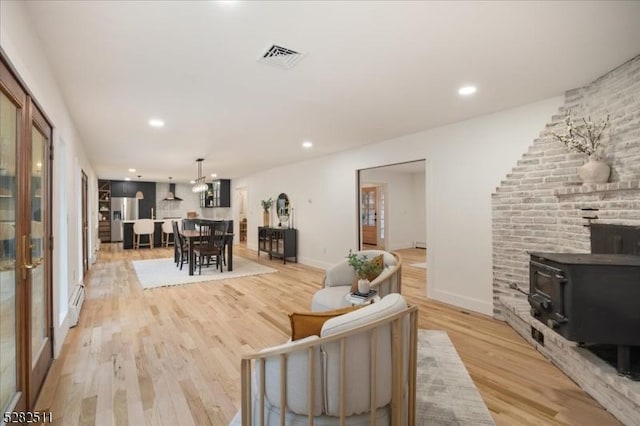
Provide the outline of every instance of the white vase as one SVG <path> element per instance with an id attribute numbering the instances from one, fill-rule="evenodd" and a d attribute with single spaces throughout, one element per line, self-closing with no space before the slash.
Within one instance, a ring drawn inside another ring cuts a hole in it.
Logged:
<path id="1" fill-rule="evenodd" d="M 358 292 L 361 294 L 368 294 L 370 290 L 370 281 L 366 279 L 360 279 L 358 282 Z"/>
<path id="2" fill-rule="evenodd" d="M 605 183 L 608 181 L 610 174 L 610 167 L 605 162 L 589 157 L 589 160 L 582 166 L 578 168 L 578 174 L 583 183 Z"/>

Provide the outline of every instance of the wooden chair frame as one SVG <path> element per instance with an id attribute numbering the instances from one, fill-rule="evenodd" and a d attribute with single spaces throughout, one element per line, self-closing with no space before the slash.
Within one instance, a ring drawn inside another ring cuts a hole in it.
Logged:
<path id="1" fill-rule="evenodd" d="M 295 352 L 308 351 L 309 372 L 308 425 L 314 426 L 313 406 L 315 384 L 314 369 L 314 349 L 329 342 L 340 342 L 341 347 L 340 356 L 340 415 L 337 419 L 337 425 L 345 426 L 345 400 L 346 386 L 344 373 L 346 361 L 346 338 L 362 333 L 370 332 L 371 356 L 371 373 L 374 378 L 377 367 L 376 342 L 379 327 L 391 324 L 392 360 L 392 396 L 390 406 L 391 426 L 415 426 L 416 396 L 417 349 L 417 332 L 418 310 L 417 306 L 411 306 L 401 312 L 385 317 L 366 325 L 291 347 L 280 348 L 244 355 L 241 361 L 241 413 L 243 426 L 251 426 L 253 417 L 252 412 L 252 400 L 253 396 L 252 377 L 256 364 L 260 365 L 260 374 L 257 379 L 259 420 L 258 425 L 264 426 L 264 418 L 266 383 L 265 370 L 267 358 L 280 357 L 280 425 L 285 426 L 287 382 L 286 362 L 289 355 Z M 374 379 L 370 395 L 371 407 L 375 407 L 377 384 Z M 376 425 L 376 408 L 370 410 L 370 426 Z M 408 382 L 406 399 L 403 398 L 405 372 Z M 403 333 L 403 323 L 408 319 L 409 333 Z M 404 351 L 405 347 L 409 351 L 408 355 Z M 405 357 L 408 363 L 405 367 Z M 409 341 L 405 341 L 406 336 Z"/>

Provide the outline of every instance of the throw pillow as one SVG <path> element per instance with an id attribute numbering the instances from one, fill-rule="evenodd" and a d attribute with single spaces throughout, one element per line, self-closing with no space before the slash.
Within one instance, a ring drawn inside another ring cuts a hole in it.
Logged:
<path id="1" fill-rule="evenodd" d="M 380 273 L 374 273 L 370 274 L 367 278 L 370 282 L 379 276 L 382 271 L 384 267 L 384 255 L 380 254 L 371 259 L 371 262 L 380 266 Z M 351 289 L 351 293 L 358 291 L 358 285 L 359 277 L 356 275 L 352 283 Z"/>
<path id="2" fill-rule="evenodd" d="M 352 306 L 328 311 L 312 312 L 296 312 L 289 314 L 289 317 L 291 325 L 291 339 L 295 341 L 296 340 L 310 336 L 315 335 L 319 336 L 324 322 L 330 319 L 352 311 L 357 309 L 361 306 Z"/>

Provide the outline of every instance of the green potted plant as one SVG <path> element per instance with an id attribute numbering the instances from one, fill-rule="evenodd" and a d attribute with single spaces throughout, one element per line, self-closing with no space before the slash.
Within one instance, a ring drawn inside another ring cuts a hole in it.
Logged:
<path id="1" fill-rule="evenodd" d="M 263 209 L 263 226 L 269 226 L 270 222 L 270 210 L 274 202 L 272 197 L 269 197 L 269 198 L 265 200 L 261 200 L 261 204 Z"/>
<path id="2" fill-rule="evenodd" d="M 383 264 L 381 261 L 377 261 L 376 258 L 370 259 L 364 254 L 359 255 L 350 250 L 347 256 L 347 263 L 354 268 L 356 274 L 359 279 L 358 282 L 358 292 L 362 294 L 368 294 L 370 289 L 370 281 L 374 279 L 382 272 Z"/>

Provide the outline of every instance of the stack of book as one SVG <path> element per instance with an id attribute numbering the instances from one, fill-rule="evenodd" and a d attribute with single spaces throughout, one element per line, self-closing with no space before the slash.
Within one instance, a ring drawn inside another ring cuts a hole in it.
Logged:
<path id="1" fill-rule="evenodd" d="M 377 291 L 375 290 L 370 290 L 369 293 L 363 294 L 357 291 L 351 293 L 352 297 L 360 299 L 364 302 L 368 301 L 377 295 Z"/>

